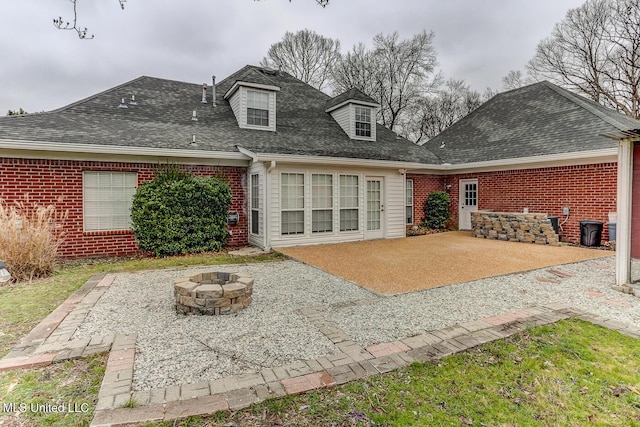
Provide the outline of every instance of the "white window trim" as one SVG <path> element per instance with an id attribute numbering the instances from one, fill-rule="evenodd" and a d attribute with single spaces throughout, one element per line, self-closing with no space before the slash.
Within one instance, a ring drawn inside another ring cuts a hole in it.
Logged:
<path id="1" fill-rule="evenodd" d="M 87 174 L 124 174 L 135 175 L 135 188 L 138 188 L 138 172 L 134 171 L 121 171 L 99 170 L 87 170 L 83 172 L 83 181 L 82 185 L 83 199 L 82 210 L 83 232 L 88 233 L 117 232 L 131 231 L 131 220 L 129 215 L 129 226 L 125 228 L 120 227 L 87 229 L 88 218 L 87 215 L 87 185 L 86 181 Z M 129 204 L 129 211 L 130 211 L 133 198 L 133 193 Z"/>
<path id="2" fill-rule="evenodd" d="M 266 131 L 276 131 L 276 91 L 270 91 L 253 88 L 242 87 L 240 93 L 241 97 L 241 128 Z M 268 125 L 256 125 L 248 123 L 248 94 L 250 91 L 254 92 L 267 94 L 268 98 Z"/>
<path id="3" fill-rule="evenodd" d="M 411 222 L 406 222 L 407 225 L 414 224 L 415 222 L 415 213 L 414 208 L 415 204 L 414 195 L 414 180 L 412 179 L 406 179 L 405 182 L 405 192 L 409 191 L 408 190 L 407 185 L 410 181 L 411 183 L 411 205 L 407 204 L 408 194 L 405 193 L 405 221 L 407 218 L 406 212 L 407 208 L 411 207 Z"/>
<path id="4" fill-rule="evenodd" d="M 260 191 L 260 174 L 256 173 L 250 175 L 250 233 L 255 236 L 261 236 L 260 229 L 261 206 Z M 257 218 L 258 216 L 257 225 L 257 233 L 253 232 L 254 221 L 253 218 L 253 211 L 257 212 Z M 257 179 L 257 196 L 254 191 L 253 179 L 255 176 Z M 257 206 L 254 206 L 254 201 L 257 201 Z"/>
<path id="5" fill-rule="evenodd" d="M 315 173 L 311 173 L 310 187 L 311 191 L 310 207 L 311 215 L 311 221 L 310 225 L 311 229 L 311 234 L 315 235 L 326 234 L 333 234 L 335 229 L 334 184 L 335 178 L 333 173 L 326 173 L 319 172 Z M 329 208 L 325 207 L 319 208 L 313 206 L 314 198 L 313 187 L 314 189 L 313 178 L 315 176 L 327 176 L 331 177 L 331 188 L 330 195 L 331 205 Z M 313 229 L 313 214 L 317 211 L 331 211 L 331 230 L 315 231 Z"/>
<path id="6" fill-rule="evenodd" d="M 337 232 L 341 234 L 352 234 L 359 233 L 363 226 L 363 222 L 361 218 L 361 205 L 362 201 L 361 197 L 362 185 L 362 179 L 361 175 L 357 174 L 353 174 L 339 173 L 338 176 L 338 198 L 337 215 L 338 225 Z M 341 195 L 340 191 L 341 189 L 340 178 L 341 176 L 353 176 L 357 177 L 358 181 L 357 186 L 357 195 L 358 199 L 355 207 L 342 207 L 340 200 Z M 357 229 L 351 230 L 342 230 L 340 223 L 341 216 L 340 215 L 342 210 L 357 210 L 358 225 Z"/>
<path id="7" fill-rule="evenodd" d="M 305 172 L 286 171 L 280 173 L 279 186 L 279 206 L 280 220 L 279 225 L 280 237 L 285 238 L 295 238 L 307 235 L 307 227 L 308 223 L 307 218 L 307 184 L 309 181 Z M 302 208 L 283 208 L 282 204 L 283 194 L 282 195 L 283 187 L 282 175 L 303 175 L 303 199 Z M 283 212 L 299 212 L 303 211 L 303 225 L 301 233 L 284 233 L 282 223 Z"/>
<path id="8" fill-rule="evenodd" d="M 376 120 L 377 108 L 369 105 L 361 104 L 351 104 L 349 113 L 351 125 L 351 139 L 370 141 L 376 141 Z M 370 124 L 370 136 L 365 136 L 357 135 L 356 126 L 356 108 L 361 108 L 369 110 Z"/>

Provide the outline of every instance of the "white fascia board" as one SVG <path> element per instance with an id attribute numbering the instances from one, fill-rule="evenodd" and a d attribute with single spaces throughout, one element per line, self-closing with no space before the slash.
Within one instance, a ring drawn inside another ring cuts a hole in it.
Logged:
<path id="1" fill-rule="evenodd" d="M 363 159 L 317 156 L 259 153 L 254 153 L 241 147 L 237 147 L 239 151 L 253 158 L 253 162 L 269 162 L 274 161 L 280 163 L 290 163 L 324 165 L 349 166 L 366 167 L 398 168 L 405 169 L 416 169 L 414 168 L 427 169 L 430 165 L 425 164 L 410 162 Z M 439 173 L 437 170 L 433 169 L 433 173 Z M 433 165 L 434 168 L 438 167 L 438 165 Z"/>
<path id="2" fill-rule="evenodd" d="M 325 112 L 329 113 L 330 112 L 338 109 L 346 105 L 350 104 L 361 105 L 370 107 L 374 108 L 378 108 L 381 106 L 378 104 L 365 101 L 361 101 L 352 99 L 349 99 L 341 103 L 331 107 L 325 110 Z"/>
<path id="3" fill-rule="evenodd" d="M 111 146 L 86 144 L 56 143 L 37 141 L 28 141 L 0 140 L 0 156 L 4 150 L 51 152 L 80 153 L 89 154 L 150 157 L 200 158 L 205 159 L 232 160 L 241 160 L 248 161 L 250 158 L 240 152 L 231 152 L 196 150 L 170 149 L 126 146 Z"/>
<path id="4" fill-rule="evenodd" d="M 507 170 L 514 170 L 565 166 L 569 165 L 588 164 L 605 163 L 609 162 L 613 163 L 617 162 L 617 148 L 613 148 L 547 155 L 516 158 L 460 164 L 425 165 L 429 170 L 428 172 L 418 170 L 410 172 L 415 173 L 430 173 L 434 168 L 444 175 L 474 172 L 483 172 Z"/>
<path id="5" fill-rule="evenodd" d="M 274 91 L 276 92 L 280 91 L 280 87 L 272 85 L 266 85 L 255 83 L 236 81 L 231 88 L 227 91 L 223 97 L 224 99 L 228 99 L 238 88 L 242 86 L 247 87 L 270 91 Z"/>

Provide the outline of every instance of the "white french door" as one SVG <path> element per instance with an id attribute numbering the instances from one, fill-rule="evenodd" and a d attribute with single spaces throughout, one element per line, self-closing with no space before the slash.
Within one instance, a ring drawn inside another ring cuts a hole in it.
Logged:
<path id="1" fill-rule="evenodd" d="M 365 239 L 378 239 L 384 237 L 384 180 L 380 177 L 366 177 L 365 192 Z"/>

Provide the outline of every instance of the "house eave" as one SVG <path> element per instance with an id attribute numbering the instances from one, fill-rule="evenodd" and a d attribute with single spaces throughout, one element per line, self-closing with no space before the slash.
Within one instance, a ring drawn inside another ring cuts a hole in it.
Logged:
<path id="1" fill-rule="evenodd" d="M 437 168 L 439 165 L 430 165 L 421 163 L 387 160 L 363 159 L 359 159 L 340 157 L 315 156 L 283 154 L 263 153 L 257 153 L 242 147 L 238 146 L 238 150 L 245 155 L 251 158 L 255 162 L 270 162 L 294 164 L 320 165 L 369 167 L 402 169 L 414 169 L 416 168 L 427 169 L 431 167 Z M 436 168 L 432 172 L 437 173 Z"/>
<path id="2" fill-rule="evenodd" d="M 336 110 L 345 106 L 349 104 L 363 105 L 364 106 L 375 108 L 379 108 L 381 106 L 378 104 L 365 101 L 361 101 L 352 99 L 348 99 L 348 100 L 334 106 L 330 107 L 326 109 L 325 110 L 326 113 L 330 113 L 332 111 Z"/>
<path id="3" fill-rule="evenodd" d="M 93 155 L 109 156 L 115 158 L 126 156 L 130 156 L 138 158 L 180 158 L 235 161 L 249 161 L 248 157 L 239 152 L 211 151 L 192 149 L 187 150 L 183 149 L 158 148 L 125 146 L 113 146 L 67 143 L 35 141 L 24 141 L 0 139 L 0 157 L 5 153 L 21 153 L 32 158 L 34 153 L 57 153 Z"/>
<path id="4" fill-rule="evenodd" d="M 280 91 L 280 87 L 272 85 L 267 85 L 240 81 L 236 81 L 228 91 L 224 94 L 223 99 L 227 99 L 232 96 L 234 92 L 240 88 L 241 86 L 270 91 L 274 91 L 276 92 Z"/>
<path id="5" fill-rule="evenodd" d="M 526 169 L 584 164 L 608 163 L 617 161 L 617 147 L 611 147 L 613 148 L 546 155 L 504 159 L 488 161 L 459 164 L 445 164 L 441 165 L 441 171 L 445 174 L 452 174 L 474 172 L 512 170 Z"/>

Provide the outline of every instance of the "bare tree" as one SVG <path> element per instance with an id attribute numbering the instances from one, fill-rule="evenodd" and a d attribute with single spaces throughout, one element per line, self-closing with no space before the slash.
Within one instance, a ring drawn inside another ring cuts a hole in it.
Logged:
<path id="1" fill-rule="evenodd" d="M 462 80 L 449 79 L 439 92 L 434 96 L 422 98 L 412 109 L 411 114 L 413 118 L 409 138 L 420 146 L 477 108 L 484 102 L 496 94 L 489 88 L 482 94 L 472 89 Z"/>
<path id="2" fill-rule="evenodd" d="M 61 16 L 53 19 L 53 24 L 57 29 L 66 30 L 71 30 L 75 31 L 80 39 L 84 39 L 88 40 L 94 38 L 94 35 L 88 36 L 88 27 L 82 27 L 78 25 L 78 14 L 77 12 L 78 0 L 69 0 L 73 7 L 73 17 L 71 21 L 65 21 Z M 118 0 L 122 10 L 124 8 L 124 3 L 128 0 Z"/>
<path id="3" fill-rule="evenodd" d="M 546 79 L 575 91 L 635 118 L 640 118 L 640 0 L 589 0 L 579 8 L 569 10 L 564 20 L 556 25 L 551 35 L 539 43 L 534 57 L 527 66 L 530 73 L 537 80 Z"/>
<path id="4" fill-rule="evenodd" d="M 411 120 L 408 110 L 441 84 L 441 76 L 434 71 L 437 64 L 435 52 L 432 43 L 434 33 L 424 31 L 407 40 L 400 40 L 397 32 L 388 35 L 378 34 L 373 38 L 373 49 L 369 50 L 362 44 L 356 45 L 351 52 L 344 55 L 335 68 L 333 74 L 335 91 L 340 92 L 356 87 L 379 102 L 381 106 L 378 118 L 380 123 L 402 135 L 407 136 Z"/>
<path id="5" fill-rule="evenodd" d="M 283 70 L 320 90 L 324 89 L 330 80 L 331 70 L 340 57 L 340 41 L 319 35 L 313 31 L 305 29 L 294 33 L 287 31 L 281 41 L 271 45 L 266 56 L 261 62 L 262 66 Z"/>
<path id="6" fill-rule="evenodd" d="M 510 70 L 507 75 L 503 76 L 501 80 L 502 80 L 502 88 L 506 91 L 516 89 L 524 86 L 531 83 L 530 79 L 524 78 L 522 71 L 518 70 Z"/>

